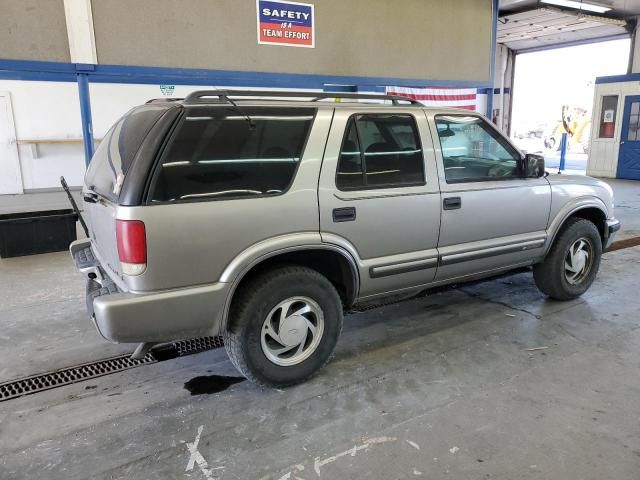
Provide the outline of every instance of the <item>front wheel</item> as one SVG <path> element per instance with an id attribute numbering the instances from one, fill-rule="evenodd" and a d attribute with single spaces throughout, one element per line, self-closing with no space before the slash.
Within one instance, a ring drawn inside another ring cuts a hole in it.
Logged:
<path id="1" fill-rule="evenodd" d="M 543 262 L 534 266 L 533 271 L 535 283 L 541 291 L 552 298 L 559 300 L 568 300 L 576 298 L 583 294 L 593 283 L 599 268 L 602 252 L 602 242 L 597 227 L 588 220 L 574 217 L 567 222 L 553 244 L 549 253 Z"/>
<path id="2" fill-rule="evenodd" d="M 314 270 L 299 266 L 283 266 L 259 275 L 242 288 L 234 302 L 229 325 L 224 335 L 225 347 L 232 362 L 243 375 L 254 383 L 275 387 L 284 387 L 304 381 L 312 376 L 330 360 L 341 330 L 343 317 L 341 300 L 334 286 L 322 275 Z"/>

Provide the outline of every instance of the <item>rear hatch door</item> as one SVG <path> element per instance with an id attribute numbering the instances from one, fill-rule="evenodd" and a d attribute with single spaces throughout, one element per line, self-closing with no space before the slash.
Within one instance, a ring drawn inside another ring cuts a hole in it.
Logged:
<path id="1" fill-rule="evenodd" d="M 94 252 L 107 272 L 122 289 L 126 287 L 123 277 L 117 251 L 116 232 L 116 213 L 122 188 L 126 177 L 134 162 L 141 161 L 137 155 L 154 126 L 167 110 L 167 106 L 149 104 L 132 109 L 114 125 L 103 138 L 92 159 L 86 174 L 83 188 L 84 210 Z"/>

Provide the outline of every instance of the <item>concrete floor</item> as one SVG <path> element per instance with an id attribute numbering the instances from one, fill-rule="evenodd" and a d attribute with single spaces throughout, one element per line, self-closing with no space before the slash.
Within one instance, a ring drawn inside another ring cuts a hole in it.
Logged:
<path id="1" fill-rule="evenodd" d="M 191 478 L 196 479 L 407 479 L 411 478 L 498 479 L 640 479 L 640 300 L 636 288 L 640 246 L 605 254 L 598 280 L 582 299 L 566 303 L 548 301 L 535 288 L 530 274 L 520 274 L 347 317 L 335 359 L 311 382 L 282 391 L 258 388 L 244 380 L 217 394 L 191 396 L 183 385 L 194 377 L 210 375 L 237 376 L 223 349 L 167 361 L 0 403 L 0 478 L 95 479 Z M 108 356 L 133 348 L 129 345 L 112 346 L 101 340 L 83 313 L 83 279 L 75 274 L 66 253 L 0 260 L 0 381 Z"/>
<path id="2" fill-rule="evenodd" d="M 213 375 L 237 377 L 223 349 L 150 365 L 18 399 L 0 403 L 0 479 L 41 478 L 51 479 L 212 478 L 285 480 L 323 478 L 487 478 L 640 479 L 640 299 L 637 294 L 639 247 L 606 253 L 597 282 L 583 298 L 566 304 L 546 300 L 535 288 L 530 274 L 521 274 L 347 317 L 335 360 L 312 381 L 284 391 L 261 389 L 243 380 L 216 394 L 191 396 L 183 385 L 194 377 Z M 66 252 L 0 260 L 0 382 L 133 351 L 134 345 L 111 345 L 100 338 L 84 313 L 84 279 L 74 271 Z M 615 192 L 616 215 L 624 224 L 618 240 L 640 235 L 640 183 L 608 179 Z M 66 208 L 66 195 L 56 192 L 0 197 L 0 212 Z"/>
<path id="3" fill-rule="evenodd" d="M 622 228 L 615 240 L 617 240 L 640 236 L 640 182 L 635 180 L 605 179 L 611 186 L 614 191 L 614 196 L 615 216 L 622 222 Z"/>

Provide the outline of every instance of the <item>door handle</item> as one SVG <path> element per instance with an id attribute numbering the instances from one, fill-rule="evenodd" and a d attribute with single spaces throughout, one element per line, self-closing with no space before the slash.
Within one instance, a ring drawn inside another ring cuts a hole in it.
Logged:
<path id="1" fill-rule="evenodd" d="M 334 222 L 340 222 L 355 221 L 356 217 L 356 211 L 355 207 L 346 207 L 342 208 L 337 208 L 333 210 L 332 215 Z"/>
<path id="2" fill-rule="evenodd" d="M 443 209 L 446 210 L 460 209 L 461 207 L 461 197 L 447 197 L 449 198 L 444 198 L 443 203 Z"/>
<path id="3" fill-rule="evenodd" d="M 85 202 L 92 203 L 97 203 L 98 199 L 98 195 L 94 193 L 90 192 L 84 192 L 83 195 L 83 199 Z"/>

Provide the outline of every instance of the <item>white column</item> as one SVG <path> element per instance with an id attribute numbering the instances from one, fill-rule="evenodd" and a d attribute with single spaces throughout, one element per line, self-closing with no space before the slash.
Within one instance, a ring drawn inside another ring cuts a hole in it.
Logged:
<path id="1" fill-rule="evenodd" d="M 631 38 L 630 52 L 629 54 L 630 58 L 629 65 L 629 73 L 640 73 L 640 25 L 636 25 L 635 30 L 635 34 Z M 637 21 L 640 22 L 640 17 L 636 17 Z"/>
<path id="2" fill-rule="evenodd" d="M 494 108 L 499 110 L 499 114 L 497 118 L 497 126 L 504 131 L 508 131 L 510 121 L 509 117 L 511 102 L 511 95 L 505 93 L 505 89 L 511 89 L 511 78 L 513 58 L 513 52 L 503 44 L 498 44 L 496 51 L 496 58 L 494 86 L 498 91 L 494 98 Z"/>
<path id="3" fill-rule="evenodd" d="M 72 63 L 80 63 L 97 64 L 97 56 L 91 4 L 91 0 L 64 0 L 65 13 L 71 60 Z"/>

